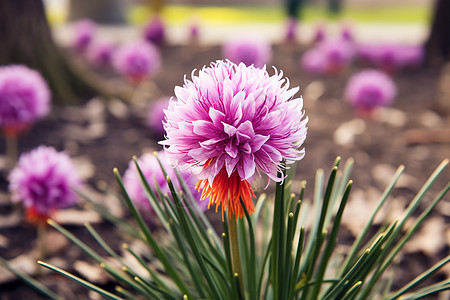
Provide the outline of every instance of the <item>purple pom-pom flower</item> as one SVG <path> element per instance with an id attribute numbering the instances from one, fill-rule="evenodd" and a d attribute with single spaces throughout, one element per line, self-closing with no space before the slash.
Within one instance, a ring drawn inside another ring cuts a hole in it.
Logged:
<path id="1" fill-rule="evenodd" d="M 265 65 L 271 58 L 272 53 L 270 44 L 261 39 L 255 38 L 256 37 L 242 36 L 244 37 L 235 38 L 230 40 L 224 44 L 223 49 L 223 56 L 228 59 L 237 64 L 242 62 L 247 66 L 253 65 L 256 67 L 261 67 Z"/>
<path id="2" fill-rule="evenodd" d="M 21 155 L 17 164 L 11 172 L 9 176 L 9 191 L 11 192 L 13 201 L 20 202 L 26 207 L 28 220 L 37 223 L 46 221 L 54 211 L 71 206 L 77 201 L 77 195 L 72 189 L 81 186 L 81 181 L 73 164 L 69 156 L 63 152 L 57 152 L 54 148 L 45 146 L 39 146 L 39 147 L 27 153 Z"/>
<path id="3" fill-rule="evenodd" d="M 307 72 L 312 74 L 319 75 L 324 74 L 326 69 L 326 60 L 324 54 L 319 50 L 315 48 L 312 48 L 304 53 L 301 58 L 300 62 L 303 69 Z"/>
<path id="4" fill-rule="evenodd" d="M 297 33 L 298 19 L 295 17 L 290 17 L 287 21 L 286 29 L 286 33 L 285 38 L 286 42 L 290 42 L 291 43 L 296 42 L 297 38 Z"/>
<path id="5" fill-rule="evenodd" d="M 94 42 L 88 47 L 86 55 L 88 61 L 96 67 L 100 68 L 110 66 L 112 62 L 112 58 L 116 45 L 110 41 L 104 40 L 100 40 L 95 42 Z"/>
<path id="6" fill-rule="evenodd" d="M 393 101 L 397 93 L 397 89 L 395 84 L 391 78 L 382 71 L 369 69 L 360 72 L 352 76 L 349 80 L 345 89 L 345 97 L 350 103 L 358 114 L 364 117 L 370 118 L 376 108 L 390 105 Z"/>
<path id="7" fill-rule="evenodd" d="M 266 173 L 269 178 L 278 182 L 284 180 L 277 175 L 284 168 L 282 160 L 289 164 L 299 160 L 304 156 L 304 150 L 300 148 L 306 137 L 306 124 L 308 119 L 304 117 L 302 97 L 294 98 L 299 88 L 289 88 L 289 81 L 284 79 L 282 74 L 275 70 L 275 74 L 270 76 L 265 68 L 246 67 L 243 63 L 237 65 L 229 61 L 218 61 L 199 71 L 197 76 L 193 71 L 191 80 L 185 79 L 184 87 L 175 87 L 176 98 L 172 98 L 166 113 L 166 120 L 164 124 L 166 131 L 166 140 L 160 143 L 167 147 L 166 151 L 181 170 L 194 170 L 200 180 L 197 184 L 198 190 L 202 189 L 202 199 L 210 198 L 209 205 L 222 206 L 222 218 L 227 210 L 230 218 L 243 216 L 244 212 L 240 203 L 241 198 L 248 212 L 252 213 L 254 209 L 252 201 L 254 194 L 251 184 L 257 174 L 261 176 L 260 172 Z"/>
<path id="8" fill-rule="evenodd" d="M 137 159 L 137 162 L 151 188 L 155 191 L 156 183 L 162 194 L 170 194 L 169 186 L 168 186 L 166 178 L 155 155 L 148 153 L 146 153 Z M 129 162 L 128 169 L 125 171 L 123 179 L 124 185 L 131 198 L 138 207 L 149 212 L 153 212 L 153 208 L 151 206 L 144 189 L 134 161 L 133 160 Z M 177 178 L 175 170 L 171 165 L 169 158 L 163 150 L 156 153 L 167 174 L 172 181 L 176 190 L 181 190 L 182 187 Z M 180 174 L 188 188 L 189 186 L 194 199 L 199 200 L 200 198 L 200 193 L 194 188 L 197 181 L 194 175 L 187 171 L 181 171 Z M 206 205 L 199 202 L 200 208 L 205 211 Z"/>
<path id="9" fill-rule="evenodd" d="M 38 72 L 22 65 L 9 65 L 0 67 L 0 126 L 6 136 L 16 136 L 25 129 L 32 123 L 38 119 L 48 114 L 50 107 L 50 91 L 46 82 Z"/>
<path id="10" fill-rule="evenodd" d="M 89 19 L 82 19 L 75 22 L 72 26 L 72 33 L 71 46 L 76 52 L 80 53 L 84 52 L 93 40 L 97 27 L 96 23 Z"/>
<path id="11" fill-rule="evenodd" d="M 337 74 L 348 65 L 354 56 L 354 49 L 351 43 L 347 41 L 340 39 L 334 40 L 325 40 L 317 46 L 317 50 L 321 51 L 324 56 L 325 60 L 325 71 L 329 74 Z"/>
<path id="12" fill-rule="evenodd" d="M 162 44 L 165 40 L 165 26 L 162 18 L 160 15 L 156 15 L 152 17 L 152 18 L 147 24 L 144 29 L 144 38 L 149 42 L 157 45 Z"/>
<path id="13" fill-rule="evenodd" d="M 116 51 L 113 57 L 113 62 L 114 66 L 118 72 L 128 78 L 132 83 L 137 84 L 147 77 L 152 76 L 159 67 L 161 63 L 161 59 L 159 51 L 154 45 L 145 41 L 139 41 L 124 45 Z"/>

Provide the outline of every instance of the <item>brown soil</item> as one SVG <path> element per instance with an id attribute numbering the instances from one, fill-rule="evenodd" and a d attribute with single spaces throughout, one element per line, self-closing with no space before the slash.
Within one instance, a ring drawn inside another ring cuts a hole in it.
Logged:
<path id="1" fill-rule="evenodd" d="M 297 179 L 308 181 L 307 198 L 312 196 L 315 170 L 319 168 L 329 170 L 336 156 L 341 155 L 344 161 L 351 157 L 355 159 L 355 165 L 351 176 L 354 180 L 354 189 L 361 191 L 374 190 L 380 194 L 386 186 L 385 177 L 391 169 L 404 164 L 409 181 L 393 192 L 393 199 L 403 205 L 407 204 L 439 163 L 449 155 L 449 142 L 441 133 L 435 141 L 427 139 L 438 128 L 449 130 L 450 118 L 439 110 L 436 101 L 438 97 L 438 84 L 442 71 L 438 68 L 424 68 L 400 71 L 393 76 L 400 91 L 392 109 L 400 115 L 388 111 L 386 120 L 356 121 L 351 131 L 360 126 L 365 126 L 361 133 L 356 135 L 353 143 L 344 145 L 337 143 L 333 136 L 339 126 L 356 118 L 349 106 L 342 98 L 343 90 L 350 75 L 362 67 L 355 66 L 336 77 L 315 77 L 304 73 L 299 66 L 299 58 L 304 49 L 292 45 L 274 46 L 274 57 L 270 64 L 274 65 L 290 79 L 291 86 L 300 85 L 306 112 L 309 117 L 308 136 L 305 144 L 306 156 L 298 165 Z M 145 85 L 136 92 L 137 98 L 133 104 L 123 102 L 126 114 L 118 114 L 100 101 L 95 101 L 79 107 L 54 107 L 50 116 L 34 125 L 31 130 L 21 137 L 19 147 L 21 152 L 30 150 L 41 144 L 53 146 L 60 150 L 66 149 L 73 157 L 85 156 L 95 171 L 87 180 L 88 185 L 95 188 L 106 184 L 116 188 L 111 170 L 116 166 L 122 174 L 133 155 L 140 155 L 145 151 L 160 149 L 156 142 L 162 138 L 151 132 L 145 124 L 146 107 L 153 101 L 163 95 L 171 96 L 175 85 L 182 85 L 184 75 L 221 57 L 219 47 L 179 46 L 167 46 L 162 49 L 164 66 L 154 78 L 155 87 L 150 87 L 151 93 L 147 93 Z M 408 253 L 397 268 L 399 280 L 396 285 L 406 282 L 423 271 L 448 253 L 450 244 L 447 238 L 432 257 L 419 248 Z M 35 227 L 20 221 L 17 225 L 8 228 L 0 227 L 0 234 L 9 241 L 8 247 L 0 247 L 0 257 L 11 259 L 35 246 Z M 84 298 L 87 290 L 53 273 L 38 279 L 68 299 Z M 0 300 L 15 299 L 42 299 L 42 297 L 18 280 L 0 285 Z M 110 223 L 102 222 L 95 227 L 117 250 L 122 242 Z M 69 244 L 63 251 L 54 255 L 73 261 L 86 258 L 76 246 Z M 450 174 L 447 169 L 419 210 L 424 209 L 436 193 L 448 180 Z M 96 245 L 82 226 L 67 226 L 68 229 L 91 244 Z M 448 235 L 450 217 L 448 212 L 438 208 L 433 217 L 442 219 Z M 1 201 L 0 216 L 5 217 L 15 209 L 7 201 Z M 2 168 L 0 176 L 0 189 L 4 194 L 7 189 L 7 171 Z M 342 233 L 343 245 L 352 240 L 353 234 L 345 225 Z M 6 152 L 3 140 L 0 145 L 0 153 Z M 106 283 L 105 288 L 114 288 L 114 283 Z M 406 118 L 402 124 L 394 125 L 402 117 Z M 436 278 L 441 279 L 448 275 L 440 273 Z M 100 127 L 88 127 L 95 123 L 100 123 Z"/>

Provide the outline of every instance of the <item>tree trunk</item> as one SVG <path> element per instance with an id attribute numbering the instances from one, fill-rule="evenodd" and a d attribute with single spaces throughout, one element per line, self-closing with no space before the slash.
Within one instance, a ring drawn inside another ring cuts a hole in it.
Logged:
<path id="1" fill-rule="evenodd" d="M 434 9 L 433 17 L 431 25 L 430 32 L 429 36 L 425 44 L 426 58 L 426 62 L 433 65 L 438 64 L 442 64 L 450 59 L 450 0 L 437 0 Z"/>
<path id="2" fill-rule="evenodd" d="M 48 25 L 42 0 L 1 0 L 0 5 L 0 65 L 11 64 L 24 64 L 41 72 L 51 88 L 54 100 L 61 103 L 74 104 L 78 102 L 80 97 L 92 96 L 96 93 L 96 89 L 89 84 L 80 76 L 74 72 L 65 58 L 54 42 Z"/>

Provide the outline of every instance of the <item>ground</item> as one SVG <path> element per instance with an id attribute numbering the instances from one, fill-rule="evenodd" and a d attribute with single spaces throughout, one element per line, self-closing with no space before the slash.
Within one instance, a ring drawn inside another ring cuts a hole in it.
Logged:
<path id="1" fill-rule="evenodd" d="M 301 180 L 307 180 L 307 199 L 312 197 L 315 170 L 321 168 L 328 172 L 337 155 L 344 161 L 353 157 L 355 164 L 351 177 L 354 181 L 354 190 L 348 208 L 349 221 L 344 221 L 341 243 L 343 247 L 351 241 L 364 220 L 364 209 L 373 206 L 374 201 L 387 185 L 396 168 L 403 164 L 406 168 L 404 178 L 392 195 L 391 218 L 397 216 L 413 197 L 438 164 L 449 155 L 449 134 L 450 117 L 439 105 L 439 83 L 442 77 L 442 70 L 436 67 L 402 70 L 392 75 L 400 91 L 392 107 L 382 111 L 372 120 L 358 119 L 342 97 L 345 85 L 350 75 L 362 67 L 354 65 L 339 76 L 318 77 L 306 74 L 300 68 L 299 59 L 305 48 L 294 45 L 275 45 L 271 64 L 282 70 L 292 86 L 300 86 L 306 112 L 309 118 L 307 139 L 305 143 L 306 155 L 297 168 L 296 183 Z M 108 187 L 117 190 L 112 171 L 115 166 L 123 174 L 132 156 L 159 149 L 157 142 L 163 138 L 150 130 L 145 121 L 147 107 L 161 96 L 172 96 L 174 86 L 182 85 L 184 76 L 221 57 L 220 47 L 216 46 L 191 46 L 166 46 L 162 47 L 163 67 L 155 76 L 152 83 L 145 83 L 136 89 L 132 103 L 119 100 L 104 102 L 101 98 L 85 99 L 87 103 L 76 107 L 54 107 L 50 116 L 35 124 L 30 131 L 20 137 L 19 148 L 21 152 L 30 150 L 41 144 L 53 146 L 60 150 L 66 150 L 76 161 L 86 179 L 86 185 L 90 192 Z M 449 204 L 447 196 L 432 214 L 433 234 L 438 237 L 431 240 L 432 246 L 419 242 L 407 249 L 403 257 L 409 258 L 407 264 L 403 259 L 397 267 L 396 285 L 407 282 L 447 254 L 449 250 Z M 0 175 L 0 242 L 0 256 L 8 260 L 33 250 L 36 246 L 36 233 L 34 227 L 21 220 L 19 207 L 11 205 L 6 194 L 7 184 L 7 169 L 3 166 Z M 111 224 L 86 214 L 83 202 L 75 210 L 73 219 L 80 218 L 79 222 L 65 219 L 67 228 L 93 245 L 80 220 L 93 220 L 96 229 L 118 250 L 123 240 Z M 38 279 L 69 300 L 87 294 L 86 290 L 53 273 L 45 274 Z M 0 300 L 15 299 L 41 299 L 39 295 L 16 280 L 0 285 Z M 61 242 L 62 246 L 51 252 L 50 258 L 66 260 L 65 265 L 70 271 L 74 265 L 85 257 L 77 247 L 67 242 Z M 423 210 L 436 194 L 448 181 L 449 173 L 447 169 L 419 210 Z M 438 273 L 437 279 L 443 279 L 450 274 L 448 267 L 445 272 Z M 0 145 L 0 153 L 6 153 L 3 139 Z M 13 213 L 18 216 L 14 221 L 6 222 Z M 105 285 L 109 289 L 115 286 L 106 280 Z M 437 130 L 446 130 L 447 137 L 442 133 L 435 134 Z M 261 192 L 264 186 L 259 186 L 257 192 Z M 217 219 L 213 213 L 208 215 L 213 219 Z"/>

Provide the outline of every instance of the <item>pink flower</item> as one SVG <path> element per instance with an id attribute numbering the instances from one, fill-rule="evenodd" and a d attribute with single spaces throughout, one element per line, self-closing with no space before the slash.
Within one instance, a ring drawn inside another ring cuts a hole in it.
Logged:
<path id="1" fill-rule="evenodd" d="M 125 173 L 123 179 L 124 185 L 131 198 L 138 207 L 147 211 L 153 212 L 152 208 L 143 187 L 136 167 L 134 161 L 130 161 L 128 168 Z M 146 153 L 141 156 L 137 161 L 143 173 L 151 188 L 155 191 L 155 181 L 163 194 L 171 194 L 167 183 L 166 178 L 154 154 Z M 180 190 L 183 189 L 177 178 L 175 170 L 171 165 L 169 158 L 164 151 L 159 151 L 157 155 L 169 177 L 173 182 L 175 189 Z M 180 173 L 187 186 L 191 188 L 191 192 L 195 199 L 200 199 L 200 193 L 195 189 L 196 179 L 190 172 L 185 171 Z M 206 209 L 206 205 L 201 205 L 201 209 Z"/>
<path id="2" fill-rule="evenodd" d="M 164 110 L 168 108 L 169 104 L 169 97 L 165 97 L 167 98 L 162 98 L 153 103 L 150 104 L 150 108 L 148 112 L 147 121 L 148 126 L 152 129 L 153 132 L 157 134 L 162 136 L 165 132 L 164 130 L 163 123 L 165 115 Z"/>
<path id="3" fill-rule="evenodd" d="M 197 185 L 202 191 L 202 200 L 210 196 L 209 205 L 216 204 L 216 210 L 222 204 L 222 216 L 229 207 L 229 217 L 238 217 L 244 215 L 239 198 L 243 200 L 249 214 L 255 210 L 251 199 L 254 194 L 250 185 L 256 174 L 266 173 L 270 179 L 279 182 L 284 180 L 277 175 L 284 167 L 282 160 L 289 164 L 299 160 L 304 156 L 304 150 L 300 148 L 306 137 L 306 129 L 307 118 L 303 119 L 303 99 L 294 97 L 299 88 L 289 89 L 289 81 L 284 79 L 282 74 L 275 70 L 275 74 L 270 76 L 265 68 L 246 67 L 243 63 L 237 65 L 229 61 L 218 61 L 200 70 L 197 76 L 193 71 L 191 80 L 185 80 L 184 86 L 175 88 L 176 99 L 172 98 L 166 113 L 166 120 L 164 124 L 167 139 L 161 142 L 172 159 L 182 170 L 195 170 L 200 180 Z"/>
<path id="4" fill-rule="evenodd" d="M 417 67 L 422 63 L 424 55 L 423 46 L 394 44 L 363 44 L 358 47 L 357 52 L 359 59 L 368 64 L 381 69 L 387 72 L 392 73 L 401 68 L 406 67 Z"/>
<path id="5" fill-rule="evenodd" d="M 84 52 L 92 41 L 97 27 L 96 23 L 89 19 L 81 19 L 74 23 L 72 27 L 73 35 L 71 41 L 71 47 L 76 51 L 80 53 Z"/>
<path id="6" fill-rule="evenodd" d="M 302 55 L 301 60 L 300 62 L 303 69 L 309 73 L 313 74 L 318 75 L 324 74 L 326 69 L 326 62 L 324 54 L 319 50 L 315 48 L 314 48 L 307 51 Z"/>
<path id="7" fill-rule="evenodd" d="M 68 207 L 76 203 L 77 198 L 76 193 L 71 189 L 81 186 L 81 181 L 69 156 L 63 152 L 58 152 L 52 147 L 41 146 L 31 151 L 21 155 L 17 164 L 10 174 L 9 177 L 10 184 L 9 189 L 12 195 L 12 200 L 18 202 L 22 202 L 27 210 L 27 216 L 30 221 L 37 222 L 46 221 L 55 210 Z"/>
<path id="8" fill-rule="evenodd" d="M 113 60 L 114 66 L 119 73 L 127 77 L 132 83 L 138 83 L 145 78 L 154 74 L 161 64 L 161 59 L 159 51 L 154 45 L 144 41 L 140 41 L 124 45 L 119 48 L 114 55 Z"/>
<path id="9" fill-rule="evenodd" d="M 352 44 L 344 40 L 339 39 L 335 40 L 325 40 L 317 46 L 317 50 L 321 51 L 325 58 L 325 71 L 330 74 L 334 74 L 338 73 L 343 69 L 350 63 L 354 56 L 354 50 Z"/>
<path id="10" fill-rule="evenodd" d="M 38 72 L 22 65 L 12 65 L 0 67 L 0 125 L 6 135 L 16 135 L 36 120 L 48 114 L 50 107 L 50 100 L 51 94 L 46 82 Z"/>
<path id="11" fill-rule="evenodd" d="M 295 17 L 289 17 L 287 24 L 285 40 L 288 42 L 295 42 L 297 39 L 297 33 L 298 19 Z"/>
<path id="12" fill-rule="evenodd" d="M 112 59 L 115 48 L 115 45 L 111 42 L 106 40 L 94 42 L 88 47 L 86 55 L 88 61 L 98 68 L 103 67 L 110 66 L 112 62 Z"/>
<path id="13" fill-rule="evenodd" d="M 397 88 L 391 78 L 381 71 L 369 69 L 360 72 L 352 76 L 349 80 L 345 89 L 345 97 L 359 114 L 363 116 L 370 116 L 374 109 L 378 107 L 391 105 L 397 93 Z"/>
<path id="14" fill-rule="evenodd" d="M 268 43 L 261 39 L 253 37 L 247 36 L 242 36 L 244 37 L 235 38 L 228 41 L 223 47 L 223 56 L 228 59 L 237 64 L 242 62 L 247 66 L 253 65 L 256 67 L 261 67 L 265 65 L 270 59 L 272 54 L 271 47 Z"/>
<path id="15" fill-rule="evenodd" d="M 324 25 L 318 25 L 315 32 L 313 36 L 313 43 L 319 43 L 325 40 L 326 36 L 326 32 L 325 27 Z"/>
<path id="16" fill-rule="evenodd" d="M 165 25 L 164 25 L 162 17 L 158 15 L 155 15 L 145 27 L 144 30 L 144 38 L 149 42 L 157 45 L 162 44 L 165 40 Z"/>

